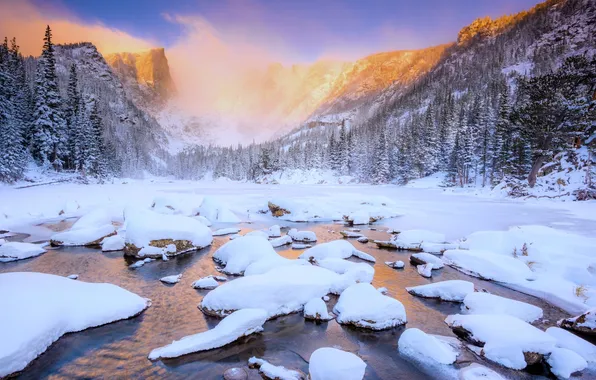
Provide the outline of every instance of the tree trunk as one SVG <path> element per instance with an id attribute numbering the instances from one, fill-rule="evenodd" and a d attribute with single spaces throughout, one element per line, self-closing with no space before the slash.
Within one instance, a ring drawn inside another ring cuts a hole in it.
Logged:
<path id="1" fill-rule="evenodd" d="M 543 156 L 539 156 L 534 163 L 528 176 L 528 184 L 532 189 L 535 185 L 538 172 L 543 165 L 544 162 L 546 158 Z"/>

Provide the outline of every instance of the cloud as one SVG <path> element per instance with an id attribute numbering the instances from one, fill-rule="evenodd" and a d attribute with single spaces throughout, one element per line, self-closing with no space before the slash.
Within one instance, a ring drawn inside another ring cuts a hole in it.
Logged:
<path id="1" fill-rule="evenodd" d="M 15 36 L 23 54 L 36 56 L 41 53 L 44 31 L 47 24 L 51 26 L 55 43 L 68 43 L 86 41 L 93 42 L 103 54 L 125 51 L 133 52 L 148 49 L 157 45 L 154 41 L 149 41 L 132 36 L 125 32 L 106 26 L 99 22 L 88 23 L 80 20 L 62 8 L 50 7 L 39 8 L 27 1 L 15 0 L 0 0 L 0 36 L 10 38 Z"/>

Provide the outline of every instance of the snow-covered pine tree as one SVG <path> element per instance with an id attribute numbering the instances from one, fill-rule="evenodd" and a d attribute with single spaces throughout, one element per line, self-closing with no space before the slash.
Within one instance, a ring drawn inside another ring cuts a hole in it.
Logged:
<path id="1" fill-rule="evenodd" d="M 92 102 L 89 118 L 89 124 L 90 128 L 88 142 L 88 149 L 89 155 L 87 161 L 88 172 L 93 176 L 101 180 L 105 179 L 108 174 L 107 168 L 108 168 L 105 146 L 103 136 L 103 129 L 101 117 L 99 115 L 97 105 L 95 98 Z"/>
<path id="2" fill-rule="evenodd" d="M 81 134 L 80 128 L 83 126 L 77 122 L 81 115 L 79 115 L 79 108 L 81 101 L 81 96 L 78 87 L 77 69 L 76 64 L 73 63 L 70 68 L 65 111 L 68 145 L 68 155 L 65 161 L 65 168 L 72 169 L 77 169 L 76 165 L 77 147 Z"/>
<path id="3" fill-rule="evenodd" d="M 33 157 L 41 164 L 47 167 L 51 165 L 56 170 L 60 170 L 63 165 L 63 159 L 67 153 L 65 130 L 66 124 L 61 109 L 61 101 L 57 83 L 54 52 L 51 30 L 48 24 L 45 34 L 42 54 L 38 62 L 35 85 L 35 101 L 33 117 L 31 128 L 31 149 Z"/>
<path id="4" fill-rule="evenodd" d="M 390 182 L 390 171 L 389 152 L 385 127 L 381 127 L 379 133 L 379 139 L 378 139 L 375 151 L 375 158 L 373 170 L 374 171 L 373 178 L 373 184 L 384 184 Z"/>

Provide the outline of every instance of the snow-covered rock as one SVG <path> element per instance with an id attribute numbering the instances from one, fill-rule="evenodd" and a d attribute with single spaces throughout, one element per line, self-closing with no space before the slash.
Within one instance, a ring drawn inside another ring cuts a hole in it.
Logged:
<path id="1" fill-rule="evenodd" d="M 147 210 L 131 209 L 127 209 L 125 214 L 126 224 L 125 253 L 134 256 L 139 256 L 140 250 L 147 247 L 165 248 L 172 244 L 177 249 L 173 252 L 165 252 L 167 256 L 173 256 L 182 253 L 203 248 L 210 245 L 213 241 L 213 237 L 210 229 L 195 219 L 180 215 L 166 215 L 160 214 Z M 161 258 L 164 252 L 156 252 L 151 253 L 155 257 Z M 145 256 L 149 256 L 149 252 L 145 252 Z"/>
<path id="2" fill-rule="evenodd" d="M 338 282 L 344 277 L 324 268 L 308 265 L 293 265 L 280 267 L 262 274 L 239 278 L 221 285 L 207 294 L 201 302 L 200 307 L 203 312 L 209 315 L 224 316 L 233 311 L 246 308 L 260 308 L 267 311 L 269 318 L 303 310 L 304 305 L 313 298 L 319 298 L 331 292 Z"/>
<path id="3" fill-rule="evenodd" d="M 432 263 L 427 263 L 429 264 L 417 265 L 417 272 L 422 276 L 428 278 L 432 277 L 432 269 L 434 269 L 434 267 Z"/>
<path id="4" fill-rule="evenodd" d="M 569 349 L 575 352 L 581 356 L 587 361 L 592 363 L 596 363 L 596 345 L 593 344 L 583 339 L 572 333 L 557 327 L 549 327 L 546 331 L 546 333 L 552 336 L 556 339 L 556 346 L 559 347 Z"/>
<path id="5" fill-rule="evenodd" d="M 274 226 L 270 226 L 266 231 L 270 239 L 271 238 L 277 238 L 281 237 L 281 227 L 278 225 L 272 225 Z"/>
<path id="6" fill-rule="evenodd" d="M 283 366 L 276 366 L 271 364 L 267 361 L 256 357 L 251 357 L 248 361 L 249 367 L 258 369 L 262 377 L 266 379 L 277 380 L 306 380 L 306 376 L 302 372 L 288 369 Z"/>
<path id="7" fill-rule="evenodd" d="M 293 243 L 291 247 L 292 249 L 297 250 L 301 250 L 311 248 L 312 246 L 311 244 L 297 243 Z"/>
<path id="8" fill-rule="evenodd" d="M 448 250 L 444 252 L 443 257 L 447 263 L 455 268 L 473 276 L 488 280 L 503 282 L 516 282 L 533 279 L 536 277 L 524 262 L 509 256 L 499 255 L 491 253 L 487 251 L 465 250 Z"/>
<path id="9" fill-rule="evenodd" d="M 103 252 L 118 251 L 123 250 L 125 246 L 125 238 L 121 235 L 115 235 L 104 238 L 101 243 L 102 250 Z"/>
<path id="10" fill-rule="evenodd" d="M 223 270 L 224 273 L 239 275 L 244 273 L 248 266 L 261 260 L 278 260 L 282 258 L 277 254 L 268 240 L 260 236 L 243 236 L 228 242 L 219 248 L 213 255 L 213 260 L 224 267 Z"/>
<path id="11" fill-rule="evenodd" d="M 369 212 L 365 211 L 357 211 L 359 212 L 354 212 L 344 217 L 344 219 L 348 224 L 353 225 L 367 225 L 374 222 L 376 220 L 371 219 Z"/>
<path id="12" fill-rule="evenodd" d="M 330 270 L 336 273 L 340 274 L 344 274 L 350 272 L 354 273 L 358 282 L 362 282 L 371 283 L 375 273 L 374 268 L 370 265 L 366 263 L 357 263 L 341 259 L 333 258 L 328 258 L 316 262 L 316 265 Z"/>
<path id="13" fill-rule="evenodd" d="M 211 222 L 228 223 L 240 223 L 241 221 L 227 206 L 217 199 L 209 196 L 204 198 L 199 209 L 199 215 L 205 217 Z"/>
<path id="14" fill-rule="evenodd" d="M 284 236 L 272 239 L 269 241 L 271 245 L 275 248 L 277 248 L 285 245 L 292 244 L 293 241 L 291 237 L 287 235 Z"/>
<path id="15" fill-rule="evenodd" d="M 212 234 L 214 236 L 222 236 L 226 235 L 237 234 L 239 231 L 240 233 L 240 228 L 237 228 L 234 227 L 230 228 L 224 228 L 213 231 Z"/>
<path id="16" fill-rule="evenodd" d="M 244 275 L 247 276 L 262 274 L 279 267 L 285 266 L 308 265 L 312 265 L 307 261 L 299 259 L 295 260 L 285 258 L 279 255 L 276 256 L 256 261 L 247 266 L 245 272 L 244 270 Z"/>
<path id="17" fill-rule="evenodd" d="M 147 263 L 153 261 L 155 261 L 155 259 L 149 258 L 144 258 L 146 259 L 136 261 L 136 262 L 130 265 L 129 264 L 129 268 L 134 269 L 140 268 L 141 267 Z"/>
<path id="18" fill-rule="evenodd" d="M 177 274 L 179 275 L 172 275 L 161 278 L 160 281 L 165 283 L 168 284 L 175 284 L 179 282 L 182 276 L 182 274 Z"/>
<path id="19" fill-rule="evenodd" d="M 502 380 L 506 379 L 493 370 L 477 363 L 473 363 L 468 366 L 463 368 L 459 372 L 459 379 L 464 380 Z"/>
<path id="20" fill-rule="evenodd" d="M 413 295 L 426 298 L 438 298 L 444 301 L 458 302 L 462 302 L 467 295 L 474 293 L 474 285 L 472 282 L 461 280 L 447 280 L 449 281 L 444 281 L 428 284 L 412 287 L 407 287 L 406 290 Z"/>
<path id="21" fill-rule="evenodd" d="M 467 295 L 463 301 L 464 307 L 469 314 L 507 314 L 518 318 L 530 323 L 535 321 L 543 316 L 543 312 L 541 308 L 527 303 L 502 297 L 488 293 L 482 292 L 472 292 Z"/>
<path id="22" fill-rule="evenodd" d="M 358 283 L 349 287 L 342 292 L 337 303 L 334 308 L 334 312 L 337 316 L 337 321 L 342 324 L 351 324 L 359 327 L 377 330 L 381 330 L 405 324 L 407 320 L 405 310 L 401 302 L 393 298 L 381 294 L 371 285 L 367 283 Z"/>
<path id="23" fill-rule="evenodd" d="M 568 379 L 572 373 L 580 371 L 586 368 L 588 364 L 585 359 L 576 353 L 568 349 L 564 348 L 555 347 L 546 360 L 550 367 L 551 372 L 560 378 Z"/>
<path id="24" fill-rule="evenodd" d="M 311 231 L 298 231 L 297 229 L 293 228 L 288 231 L 287 235 L 291 237 L 293 241 L 298 242 L 308 243 L 312 243 L 317 241 L 317 238 L 315 233 Z"/>
<path id="25" fill-rule="evenodd" d="M 112 223 L 111 215 L 107 209 L 103 208 L 99 208 L 92 211 L 84 215 L 80 218 L 71 226 L 70 230 L 79 230 L 84 229 L 95 228 L 103 226 Z"/>
<path id="26" fill-rule="evenodd" d="M 0 262 L 6 262 L 26 259 L 38 256 L 46 252 L 46 251 L 41 244 L 37 244 L 18 242 L 6 242 L 0 246 Z"/>
<path id="27" fill-rule="evenodd" d="M 313 260 L 319 261 L 326 258 L 333 258 L 346 259 L 352 256 L 355 256 L 364 260 L 372 262 L 376 261 L 374 257 L 364 252 L 357 250 L 350 242 L 343 240 L 336 240 L 318 245 L 307 250 L 298 257 L 305 260 Z"/>
<path id="28" fill-rule="evenodd" d="M 315 350 L 312 354 L 309 361 L 309 374 L 311 380 L 363 380 L 366 368 L 366 363 L 360 358 L 354 354 L 333 348 L 327 347 Z"/>
<path id="29" fill-rule="evenodd" d="M 207 218 L 201 215 L 198 215 L 192 218 L 195 219 L 207 227 L 211 227 L 212 226 L 212 222 L 207 219 Z"/>
<path id="30" fill-rule="evenodd" d="M 211 276 L 207 276 L 193 282 L 191 286 L 196 289 L 212 289 L 216 288 L 219 284 L 217 280 L 213 277 Z"/>
<path id="31" fill-rule="evenodd" d="M 482 354 L 487 358 L 506 367 L 519 370 L 543 360 L 544 355 L 550 354 L 555 347 L 556 339 L 533 326 L 515 317 L 507 315 L 463 315 L 457 314 L 448 316 L 445 321 L 451 327 L 455 334 L 473 344 L 483 346 Z"/>
<path id="32" fill-rule="evenodd" d="M 13 273 L 0 274 L 0 289 L 11 289 L 0 297 L 0 334 L 1 338 L 0 351 L 0 378 L 24 369 L 34 359 L 41 354 L 54 342 L 66 333 L 76 332 L 93 327 L 132 317 L 140 313 L 151 304 L 148 300 L 115 285 L 73 281 L 65 277 L 39 273 Z"/>
<path id="33" fill-rule="evenodd" d="M 72 274 L 66 277 L 69 279 L 76 280 L 80 277 L 79 276 L 78 274 Z"/>
<path id="34" fill-rule="evenodd" d="M 52 235 L 50 242 L 52 246 L 90 246 L 88 247 L 100 246 L 101 241 L 105 238 L 116 234 L 116 229 L 111 223 L 96 227 L 89 227 L 76 229 L 72 229 Z"/>
<path id="35" fill-rule="evenodd" d="M 222 320 L 217 326 L 210 330 L 193 335 L 187 336 L 166 346 L 152 350 L 148 357 L 151 360 L 156 360 L 162 358 L 172 358 L 195 352 L 208 350 L 224 346 L 242 337 L 253 333 L 262 331 L 262 326 L 267 319 L 267 315 L 266 310 L 246 308 L 248 309 L 239 310 L 231 314 Z"/>
<path id="36" fill-rule="evenodd" d="M 345 230 L 344 231 L 340 231 L 340 234 L 345 238 L 358 238 L 365 237 L 364 235 L 358 232 L 357 232 Z"/>
<path id="37" fill-rule="evenodd" d="M 458 351 L 448 343 L 424 332 L 416 328 L 408 328 L 401 335 L 398 342 L 398 349 L 400 353 L 407 356 L 414 357 L 421 361 L 421 356 L 425 358 L 441 364 L 451 364 L 455 362 L 458 355 Z"/>
<path id="38" fill-rule="evenodd" d="M 362 237 L 357 238 L 357 241 L 360 243 L 365 244 L 369 242 L 369 240 L 366 236 L 362 236 Z"/>
<path id="39" fill-rule="evenodd" d="M 405 265 L 405 264 L 403 261 L 399 260 L 398 261 L 392 262 L 385 262 L 385 264 L 391 268 L 396 269 L 403 269 Z"/>
<path id="40" fill-rule="evenodd" d="M 425 252 L 415 253 L 410 256 L 410 262 L 415 265 L 419 265 L 432 264 L 434 269 L 439 269 L 443 268 L 444 264 L 442 260 L 436 256 Z"/>
<path id="41" fill-rule="evenodd" d="M 322 298 L 313 298 L 304 305 L 304 315 L 305 319 L 320 321 L 328 321 L 334 318 L 328 313 L 326 305 Z"/>
<path id="42" fill-rule="evenodd" d="M 592 309 L 576 317 L 568 318 L 558 321 L 558 325 L 563 328 L 583 333 L 592 335 L 596 334 L 596 309 Z"/>

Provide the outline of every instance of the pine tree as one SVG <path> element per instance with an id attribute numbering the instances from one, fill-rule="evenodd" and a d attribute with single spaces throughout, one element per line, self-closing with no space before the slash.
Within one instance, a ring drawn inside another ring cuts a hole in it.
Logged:
<path id="1" fill-rule="evenodd" d="M 385 127 L 381 127 L 381 130 L 379 134 L 379 139 L 375 151 L 375 159 L 374 170 L 373 183 L 378 184 L 384 184 L 389 182 L 390 178 L 390 172 L 389 151 L 387 142 L 386 131 Z"/>
<path id="2" fill-rule="evenodd" d="M 67 153 L 66 148 L 65 123 L 61 109 L 61 101 L 59 93 L 55 66 L 54 47 L 52 40 L 51 28 L 47 26 L 44 39 L 43 51 L 38 63 L 35 86 L 35 103 L 32 123 L 31 146 L 32 153 L 39 163 L 45 166 L 52 165 L 57 171 L 63 167 L 63 159 Z"/>

